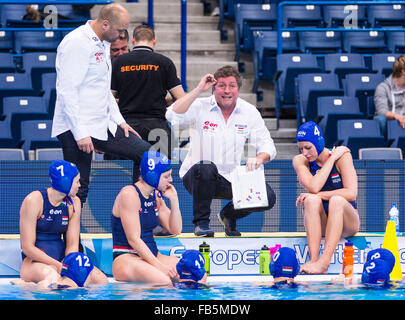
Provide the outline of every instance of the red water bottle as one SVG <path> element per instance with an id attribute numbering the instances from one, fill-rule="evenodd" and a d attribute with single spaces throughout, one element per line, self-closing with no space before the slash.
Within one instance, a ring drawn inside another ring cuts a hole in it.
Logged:
<path id="1" fill-rule="evenodd" d="M 354 251 L 353 244 L 351 241 L 347 241 L 344 248 L 343 253 L 342 273 L 344 274 L 345 278 L 351 278 L 353 274 L 353 268 L 354 260 L 353 255 L 354 257 Z"/>

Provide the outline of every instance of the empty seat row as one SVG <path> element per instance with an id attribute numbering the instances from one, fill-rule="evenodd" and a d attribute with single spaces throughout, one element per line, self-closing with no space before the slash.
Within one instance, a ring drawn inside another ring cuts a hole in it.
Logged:
<path id="1" fill-rule="evenodd" d="M 2 4 L 0 7 L 0 23 L 1 27 L 29 27 L 34 26 L 43 27 L 43 19 L 44 15 L 43 14 L 39 22 L 35 22 L 27 16 L 27 4 Z M 77 22 L 84 21 L 90 19 L 90 12 L 89 8 L 83 5 L 61 4 L 51 3 L 56 9 L 55 13 L 52 9 L 52 13 L 57 14 L 59 24 L 62 22 L 67 22 L 72 20 Z M 44 4 L 39 6 L 33 6 L 33 10 L 38 10 L 40 14 L 44 12 Z"/>
<path id="2" fill-rule="evenodd" d="M 385 147 L 378 147 L 376 148 L 360 148 L 358 151 L 360 161 L 361 160 L 403 160 L 403 154 L 401 148 Z M 63 159 L 63 152 L 61 148 L 40 148 L 42 149 L 30 150 L 29 155 L 29 160 L 53 161 L 54 160 Z M 10 161 L 18 161 L 25 160 L 25 157 L 23 149 L 15 148 L 0 148 L 0 162 L 5 160 Z M 102 155 L 93 152 L 93 160 L 104 160 Z M 181 159 L 182 162 L 185 159 Z"/>
<path id="3" fill-rule="evenodd" d="M 311 54 L 283 54 L 277 56 L 277 74 L 275 78 L 276 112 L 276 116 L 279 117 L 281 109 L 286 108 L 293 108 L 297 107 L 299 112 L 297 120 L 301 122 L 301 116 L 305 121 L 312 120 L 312 116 L 310 110 L 305 106 L 310 105 L 310 108 L 316 109 L 316 103 L 313 103 L 318 96 L 344 95 L 355 96 L 359 98 L 361 112 L 368 116 L 373 115 L 372 110 L 368 110 L 367 104 L 369 99 L 374 93 L 376 86 L 386 78 L 386 74 L 381 73 L 371 73 L 366 67 L 360 55 L 339 55 L 337 54 L 325 55 L 325 66 L 321 68 L 316 56 Z M 381 62 L 380 70 L 389 70 L 389 64 L 395 58 L 391 56 L 385 56 L 387 63 L 381 63 L 385 59 L 375 59 L 373 63 Z M 349 82 L 350 86 L 344 83 Z"/>
<path id="4" fill-rule="evenodd" d="M 0 31 L 0 52 L 5 52 L 18 53 L 44 51 L 52 52 L 56 52 L 57 47 L 62 40 L 65 35 L 66 35 L 67 31 L 58 31 L 54 30 L 42 31 L 6 31 L 2 30 L 4 31 Z"/>
<path id="5" fill-rule="evenodd" d="M 29 97 L 43 97 L 47 106 L 49 112 L 53 114 L 54 105 L 56 100 L 56 73 L 42 73 L 38 72 L 34 78 L 35 73 L 31 74 L 25 73 L 0 73 L 0 115 L 4 114 L 4 99 L 8 97 L 22 97 L 25 99 L 29 99 Z M 32 83 L 33 81 L 37 82 L 33 87 Z"/>
<path id="6" fill-rule="evenodd" d="M 4 137 L 3 129 L 0 125 L 0 147 L 5 148 L 23 148 L 25 156 L 28 160 L 28 150 L 34 150 L 40 148 L 60 148 L 61 144 L 57 138 L 51 138 L 52 120 L 26 120 L 21 122 L 20 138 L 21 139 L 17 140 L 12 137 Z"/>
<path id="7" fill-rule="evenodd" d="M 40 148 L 33 150 L 29 150 L 28 154 L 28 158 L 26 158 L 25 154 L 23 149 L 19 148 L 0 148 L 0 160 L 34 160 L 51 161 L 61 159 L 63 159 L 63 152 L 62 148 Z M 93 152 L 92 160 L 103 160 L 103 155 L 95 152 Z"/>
<path id="8" fill-rule="evenodd" d="M 325 16 L 322 14 L 322 6 L 317 6 L 312 5 L 289 5 L 283 6 L 282 26 L 296 28 L 298 32 L 300 26 L 311 27 L 336 27 L 335 21 L 340 21 L 338 25 L 344 27 L 343 37 L 338 33 L 332 37 L 327 38 L 329 43 L 336 41 L 337 51 L 339 49 L 349 52 L 366 49 L 381 52 L 386 49 L 384 45 L 386 44 L 385 36 L 383 32 L 371 31 L 361 31 L 363 27 L 380 27 L 387 28 L 395 26 L 400 27 L 404 27 L 404 22 L 405 6 L 398 4 L 368 6 L 370 21 L 367 20 L 368 16 L 364 15 L 366 10 L 365 6 L 351 5 L 325 6 L 323 10 L 328 13 Z M 235 15 L 234 32 L 236 53 L 234 57 L 238 60 L 241 51 L 251 51 L 253 48 L 253 39 L 252 32 L 259 30 L 276 30 L 278 20 L 277 13 L 277 5 L 273 4 L 244 4 L 238 3 L 235 7 Z M 395 36 L 400 37 L 400 34 L 396 35 L 393 33 L 391 41 L 398 41 Z M 338 46 L 340 37 L 345 38 L 340 41 L 344 42 Z M 302 50 L 307 50 L 304 41 Z M 365 42 L 364 44 L 356 43 L 360 41 Z M 401 50 L 399 49 L 389 49 L 392 50 Z M 322 30 L 318 33 L 322 34 Z"/>
<path id="9" fill-rule="evenodd" d="M 304 26 L 323 27 L 344 27 L 348 26 L 357 27 L 374 27 L 397 26 L 404 26 L 405 7 L 401 4 L 380 4 L 370 5 L 352 4 L 348 3 L 347 5 L 335 4 L 330 5 L 326 4 L 320 5 L 309 4 L 297 5 L 283 5 L 281 21 L 283 27 L 300 27 Z M 242 23 L 245 16 L 252 20 L 255 16 L 260 17 L 266 16 L 267 20 L 275 21 L 278 17 L 278 4 L 271 1 L 257 1 L 252 0 L 248 1 L 239 1 L 239 3 L 234 3 L 234 19 L 236 23 Z"/>
<path id="10" fill-rule="evenodd" d="M 20 55 L 9 53 L 0 53 L 0 73 L 25 73 L 29 75 L 31 79 L 31 85 L 33 89 L 41 91 L 42 89 L 42 75 L 45 73 L 56 73 L 55 65 L 56 57 L 56 52 L 29 52 Z"/>
<path id="11" fill-rule="evenodd" d="M 353 159 L 359 159 L 359 150 L 363 148 L 378 148 L 391 147 L 400 149 L 402 154 L 405 152 L 405 129 L 399 126 L 397 121 L 392 120 L 388 121 L 388 141 L 384 136 L 380 134 L 380 129 L 377 121 L 369 119 L 347 119 L 337 121 L 337 135 L 338 139 L 335 145 L 343 145 L 348 147 L 351 151 Z"/>
<path id="12" fill-rule="evenodd" d="M 359 151 L 359 160 L 383 160 L 385 161 L 390 160 L 403 160 L 403 154 L 401 149 L 400 148 L 396 148 L 390 147 L 388 148 L 383 147 L 379 148 L 360 148 Z"/>
<path id="13" fill-rule="evenodd" d="M 277 55 L 273 48 L 267 47 L 263 42 L 259 41 L 255 45 L 255 50 L 252 56 L 254 71 L 254 84 L 251 92 L 256 92 L 260 80 L 264 79 L 269 81 L 273 81 L 276 74 L 283 71 L 287 68 L 294 65 L 298 68 L 304 69 L 310 67 L 315 70 L 316 69 L 321 72 L 330 72 L 339 74 L 339 81 L 348 73 L 359 73 L 361 72 L 380 73 L 386 76 L 391 75 L 393 63 L 400 55 L 400 53 L 380 53 L 372 54 L 348 53 L 332 53 L 321 55 L 294 53 L 286 53 L 281 55 Z M 278 56 L 283 57 L 287 58 L 278 58 Z"/>

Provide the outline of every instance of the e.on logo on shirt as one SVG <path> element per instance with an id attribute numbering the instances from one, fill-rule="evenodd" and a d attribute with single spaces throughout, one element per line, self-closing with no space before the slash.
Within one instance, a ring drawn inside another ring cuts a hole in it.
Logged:
<path id="1" fill-rule="evenodd" d="M 101 61 L 102 63 L 103 59 L 104 52 L 98 52 L 94 54 L 95 58 L 96 58 L 96 62 L 100 63 Z"/>
<path id="2" fill-rule="evenodd" d="M 203 125 L 203 131 L 208 132 L 215 132 L 215 130 L 218 126 L 218 124 L 214 123 L 210 123 L 209 121 L 205 121 Z"/>

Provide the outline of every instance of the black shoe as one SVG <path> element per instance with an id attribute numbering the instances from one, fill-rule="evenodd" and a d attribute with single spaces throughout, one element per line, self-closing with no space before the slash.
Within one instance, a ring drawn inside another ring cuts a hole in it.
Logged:
<path id="1" fill-rule="evenodd" d="M 225 227 L 225 232 L 226 236 L 234 237 L 238 237 L 242 235 L 241 234 L 236 228 L 236 219 L 234 219 L 226 217 L 225 216 L 222 209 L 218 215 L 218 219 L 221 224 Z"/>
<path id="2" fill-rule="evenodd" d="M 195 228 L 194 234 L 197 236 L 208 237 L 214 237 L 215 232 L 211 229 L 210 229 L 209 225 L 197 225 Z"/>

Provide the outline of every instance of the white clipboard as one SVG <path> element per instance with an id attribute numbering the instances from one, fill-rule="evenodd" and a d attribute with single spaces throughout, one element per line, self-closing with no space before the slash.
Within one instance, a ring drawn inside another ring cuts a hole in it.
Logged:
<path id="1" fill-rule="evenodd" d="M 233 204 L 235 209 L 241 209 L 259 207 L 267 207 L 268 205 L 267 193 L 264 172 L 264 168 L 265 167 L 261 166 L 255 170 L 250 171 L 246 171 L 246 166 L 238 166 L 232 171 L 230 176 L 231 180 L 233 197 Z"/>

